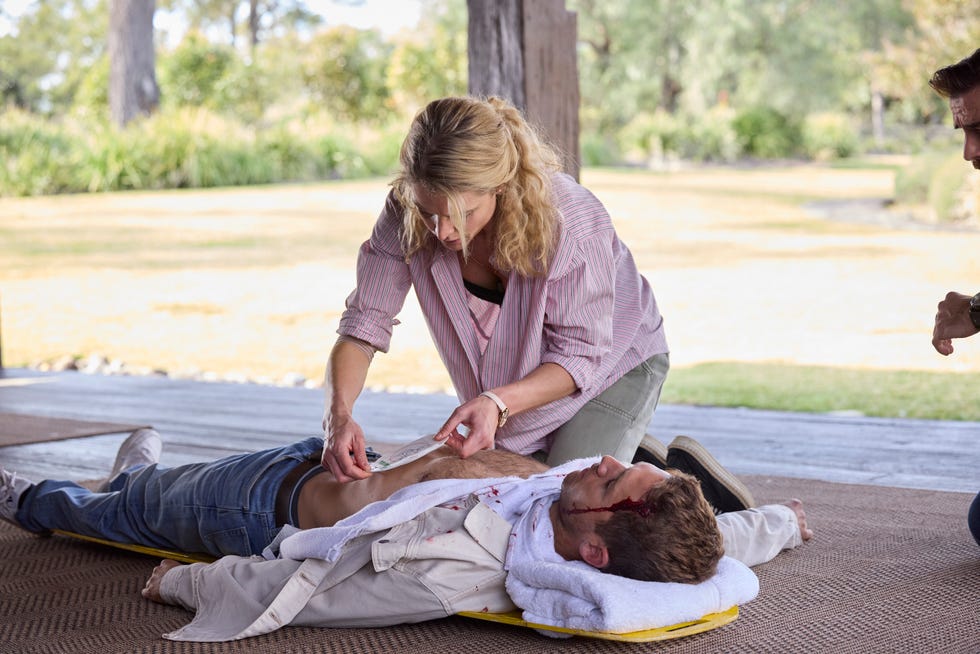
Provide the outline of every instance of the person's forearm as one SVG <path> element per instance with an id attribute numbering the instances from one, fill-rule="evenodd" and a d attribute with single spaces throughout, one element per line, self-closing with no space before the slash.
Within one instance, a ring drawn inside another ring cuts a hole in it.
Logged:
<path id="1" fill-rule="evenodd" d="M 163 602 L 181 606 L 198 614 L 191 623 L 163 636 L 171 640 L 220 641 L 236 639 L 270 630 L 257 627 L 252 634 L 243 631 L 260 618 L 303 562 L 285 559 L 263 560 L 258 557 L 226 556 L 211 564 L 199 563 L 179 566 L 170 570 L 163 576 L 160 586 L 160 595 Z"/>
<path id="2" fill-rule="evenodd" d="M 193 575 L 191 573 L 191 565 L 182 565 L 170 569 L 163 576 L 160 582 L 159 589 L 160 598 L 163 603 L 180 606 L 191 611 L 197 611 L 197 596 L 195 592 Z M 207 564 L 192 564 L 201 566 Z"/>
<path id="3" fill-rule="evenodd" d="M 793 510 L 781 504 L 773 504 L 741 511 L 720 514 L 717 518 L 717 522 L 724 539 L 725 554 L 740 561 L 750 567 L 769 561 L 783 550 L 797 547 L 803 542 L 797 517 Z"/>
<path id="4" fill-rule="evenodd" d="M 505 404 L 512 415 L 539 407 L 569 395 L 576 391 L 577 387 L 573 378 L 563 367 L 554 363 L 544 363 L 522 379 L 513 383 L 491 389 Z"/>
<path id="5" fill-rule="evenodd" d="M 328 416 L 351 415 L 355 401 L 364 387 L 371 360 L 367 353 L 370 349 L 370 345 L 364 344 L 363 348 L 350 340 L 341 338 L 334 346 L 329 357 L 325 375 L 325 406 Z"/>

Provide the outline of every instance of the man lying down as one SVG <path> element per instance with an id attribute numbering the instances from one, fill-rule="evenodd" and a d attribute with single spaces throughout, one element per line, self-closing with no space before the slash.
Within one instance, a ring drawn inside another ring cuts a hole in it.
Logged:
<path id="1" fill-rule="evenodd" d="M 221 641 L 253 636 L 287 626 L 380 626 L 438 618 L 461 612 L 504 612 L 557 596 L 537 594 L 541 573 L 558 566 L 559 598 L 593 584 L 599 594 L 622 595 L 620 583 L 653 590 L 653 602 L 664 588 L 695 589 L 720 576 L 726 561 L 740 568 L 761 563 L 812 536 L 799 500 L 715 515 L 693 475 L 640 462 L 629 467 L 610 457 L 577 460 L 551 470 L 535 460 L 502 450 L 485 450 L 463 460 L 444 446 L 411 463 L 341 485 L 319 464 L 323 439 L 317 436 L 289 446 L 171 468 L 157 465 L 162 444 L 156 431 L 145 429 L 136 431 L 123 443 L 109 478 L 94 492 L 68 481 L 31 482 L 5 470 L 0 471 L 0 517 L 33 532 L 59 529 L 109 540 L 183 552 L 204 552 L 220 558 L 215 563 L 183 565 L 165 559 L 154 569 L 142 593 L 145 598 L 197 612 L 192 623 L 165 636 L 174 640 Z M 561 626 L 629 631 L 638 624 L 630 617 L 619 623 L 593 617 Z M 741 602 L 754 598 L 758 582 L 749 570 L 750 582 L 741 579 Z M 575 612 L 576 596 L 570 604 L 543 613 L 545 620 Z"/>

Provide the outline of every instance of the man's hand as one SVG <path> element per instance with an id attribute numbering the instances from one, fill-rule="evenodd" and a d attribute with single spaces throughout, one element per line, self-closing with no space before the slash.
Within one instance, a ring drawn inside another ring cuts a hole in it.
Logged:
<path id="1" fill-rule="evenodd" d="M 155 602 L 166 604 L 160 594 L 160 587 L 163 576 L 170 570 L 182 564 L 176 561 L 168 559 L 164 559 L 154 568 L 152 573 L 141 592 L 142 597 Z"/>
<path id="2" fill-rule="evenodd" d="M 979 331 L 970 318 L 969 309 L 970 296 L 951 291 L 946 295 L 945 299 L 938 304 L 934 327 L 932 343 L 934 347 L 940 354 L 947 356 L 954 351 L 951 339 L 968 337 L 975 334 Z"/>
<path id="3" fill-rule="evenodd" d="M 366 443 L 363 431 L 350 415 L 328 416 L 325 420 L 328 424 L 321 464 L 332 472 L 336 480 L 342 483 L 366 478 L 371 475 L 370 466 L 366 454 Z"/>
<path id="4" fill-rule="evenodd" d="M 456 408 L 447 421 L 434 436 L 434 440 L 442 440 L 463 459 L 482 449 L 489 449 L 493 447 L 500 411 L 495 402 L 487 397 L 480 395 Z M 458 430 L 461 425 L 470 430 L 465 438 Z"/>

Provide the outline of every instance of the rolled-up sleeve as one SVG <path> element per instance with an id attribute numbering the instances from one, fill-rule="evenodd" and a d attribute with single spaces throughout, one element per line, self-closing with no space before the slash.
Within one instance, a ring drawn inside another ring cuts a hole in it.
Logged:
<path id="1" fill-rule="evenodd" d="M 570 258 L 568 269 L 560 276 L 549 280 L 543 339 L 544 354 L 541 361 L 558 364 L 570 374 L 580 391 L 589 391 L 592 387 L 605 381 L 605 375 L 599 374 L 604 355 L 608 353 L 612 344 L 615 291 L 615 264 L 609 236 L 600 234 L 576 245 L 575 254 Z"/>
<path id="2" fill-rule="evenodd" d="M 261 615 L 298 568 L 302 562 L 286 560 L 265 561 L 255 557 L 226 556 L 211 564 L 197 563 L 172 569 L 162 578 L 160 590 L 162 598 L 167 602 L 181 606 L 196 613 L 194 620 L 189 625 L 164 635 L 170 640 L 220 641 L 230 639 L 250 625 L 255 618 Z"/>
<path id="3" fill-rule="evenodd" d="M 398 323 L 396 317 L 403 307 L 411 282 L 410 271 L 401 248 L 400 233 L 402 209 L 390 193 L 384 208 L 374 227 L 371 238 L 361 246 L 358 256 L 356 274 L 356 287 L 346 300 L 346 307 L 339 324 L 338 333 L 365 341 L 377 350 L 388 352 L 393 327 Z"/>

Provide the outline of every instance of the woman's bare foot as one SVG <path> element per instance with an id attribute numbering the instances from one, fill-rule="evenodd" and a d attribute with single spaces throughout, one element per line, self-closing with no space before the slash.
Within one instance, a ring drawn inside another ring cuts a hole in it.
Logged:
<path id="1" fill-rule="evenodd" d="M 168 559 L 164 559 L 155 567 L 144 588 L 140 594 L 145 598 L 160 603 L 165 603 L 160 594 L 160 585 L 163 577 L 168 571 L 177 566 L 181 565 L 179 562 Z"/>
<path id="2" fill-rule="evenodd" d="M 794 498 L 783 503 L 786 506 L 793 510 L 797 517 L 801 536 L 803 541 L 807 541 L 813 537 L 813 532 L 807 525 L 805 512 L 803 508 L 803 504 L 801 500 Z"/>

